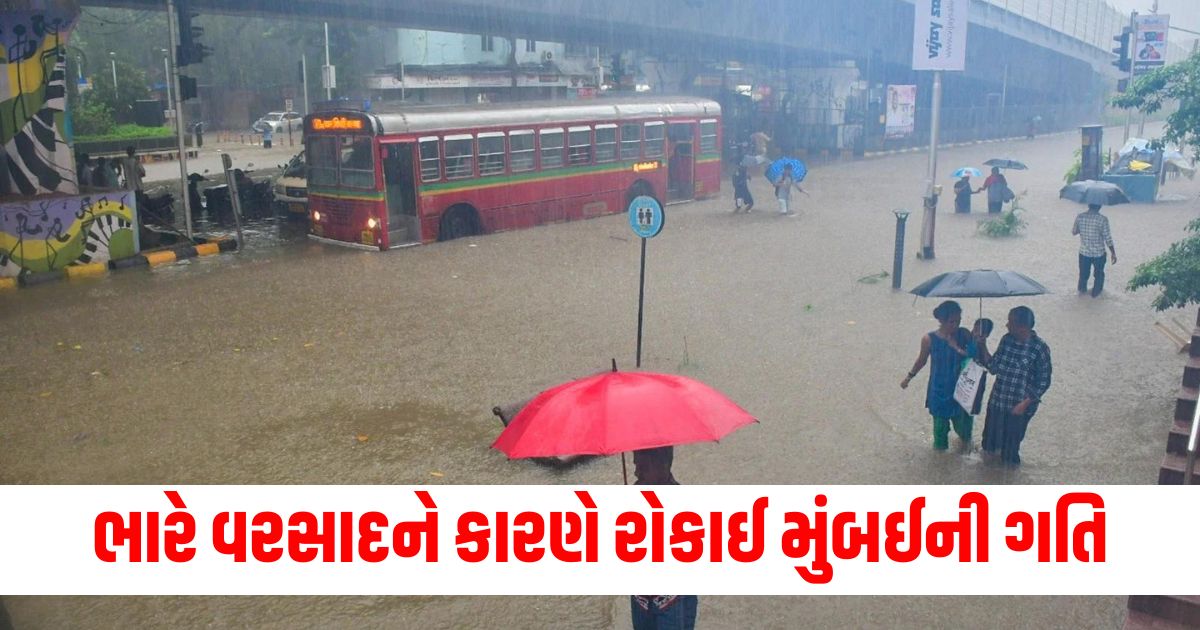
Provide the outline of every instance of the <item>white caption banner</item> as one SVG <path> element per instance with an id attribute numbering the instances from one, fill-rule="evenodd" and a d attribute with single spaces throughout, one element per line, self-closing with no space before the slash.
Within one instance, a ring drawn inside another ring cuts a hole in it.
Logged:
<path id="1" fill-rule="evenodd" d="M 1177 486 L 1014 487 L 916 486 L 589 486 L 0 486 L 0 592 L 15 595 L 610 595 L 636 593 L 751 595 L 816 594 L 927 595 L 1070 595 L 1177 594 L 1200 591 L 1191 575 L 1200 558 L 1200 548 L 1170 534 L 1200 522 L 1196 488 Z M 430 540 L 417 530 L 436 511 L 436 561 L 427 561 Z M 127 527 L 136 521 L 141 531 L 124 538 L 110 522 L 116 516 Z M 805 536 L 798 525 L 801 513 L 813 529 Z M 417 491 L 424 491 L 437 509 L 424 507 Z M 213 523 L 222 523 L 229 519 L 216 543 Z M 652 489 L 662 509 L 653 509 L 647 491 Z M 190 543 L 183 521 L 195 521 Z M 664 561 L 654 562 L 656 539 Z M 238 512 L 244 513 L 245 527 L 238 531 Z M 246 552 L 239 563 L 232 547 Z M 129 561 L 136 545 L 140 562 Z"/>

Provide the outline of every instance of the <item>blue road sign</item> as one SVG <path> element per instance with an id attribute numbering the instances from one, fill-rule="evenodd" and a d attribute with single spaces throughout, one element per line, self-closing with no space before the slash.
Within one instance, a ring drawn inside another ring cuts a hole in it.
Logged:
<path id="1" fill-rule="evenodd" d="M 652 197 L 646 196 L 638 196 L 631 201 L 628 211 L 630 225 L 635 234 L 643 238 L 652 238 L 660 233 L 665 221 L 664 211 L 660 203 Z"/>

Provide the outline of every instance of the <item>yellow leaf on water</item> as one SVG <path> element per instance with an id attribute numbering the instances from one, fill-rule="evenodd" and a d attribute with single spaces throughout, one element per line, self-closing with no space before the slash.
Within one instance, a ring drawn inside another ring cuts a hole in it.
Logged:
<path id="1" fill-rule="evenodd" d="M 369 436 L 363 434 L 360 434 L 356 435 L 356 440 L 361 443 L 365 443 L 369 441 Z"/>
<path id="2" fill-rule="evenodd" d="M 303 347 L 308 348 L 310 348 L 314 346 L 315 344 L 312 342 L 308 342 L 303 344 Z"/>
<path id="3" fill-rule="evenodd" d="M 444 473 L 439 472 L 435 471 L 431 471 L 430 474 L 435 477 L 444 477 Z"/>
<path id="4" fill-rule="evenodd" d="M 73 350 L 79 351 L 77 350 L 82 350 L 82 345 L 78 344 L 77 344 L 73 346 Z"/>
<path id="5" fill-rule="evenodd" d="M 852 325 L 850 326 L 856 325 L 856 321 L 852 320 L 850 320 L 845 323 L 848 325 Z"/>
<path id="6" fill-rule="evenodd" d="M 240 353 L 243 350 L 240 348 L 235 348 L 237 347 L 233 348 L 233 351 L 236 352 Z"/>
<path id="7" fill-rule="evenodd" d="M 49 391 L 44 391 L 39 394 L 41 398 L 47 398 L 51 396 L 53 394 Z"/>

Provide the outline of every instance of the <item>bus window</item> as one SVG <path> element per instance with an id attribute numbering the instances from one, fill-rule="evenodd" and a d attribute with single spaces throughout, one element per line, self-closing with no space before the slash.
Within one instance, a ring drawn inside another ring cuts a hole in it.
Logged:
<path id="1" fill-rule="evenodd" d="M 590 164 L 592 160 L 592 146 L 591 129 L 588 127 L 573 127 L 569 129 L 569 136 L 568 157 L 570 165 L 577 165 Z"/>
<path id="2" fill-rule="evenodd" d="M 641 125 L 636 123 L 624 124 L 621 127 L 621 160 L 638 159 L 641 155 Z"/>
<path id="3" fill-rule="evenodd" d="M 447 179 L 460 179 L 474 176 L 474 160 L 473 137 L 469 135 L 445 136 L 445 175 Z"/>
<path id="4" fill-rule="evenodd" d="M 533 170 L 535 165 L 534 152 L 534 132 L 530 130 L 520 130 L 509 133 L 510 155 L 510 168 L 513 173 Z"/>
<path id="5" fill-rule="evenodd" d="M 480 176 L 503 174 L 505 170 L 505 140 L 502 132 L 478 134 L 479 148 L 479 172 Z"/>
<path id="6" fill-rule="evenodd" d="M 306 152 L 309 169 L 308 181 L 312 185 L 337 187 L 337 169 L 338 165 L 337 148 L 337 136 L 313 136 L 309 142 L 309 148 Z"/>
<path id="7" fill-rule="evenodd" d="M 714 120 L 705 120 L 700 122 L 700 153 L 717 153 L 717 122 Z"/>
<path id="8" fill-rule="evenodd" d="M 556 168 L 563 166 L 564 162 L 563 157 L 564 138 L 563 129 L 555 129 L 551 130 L 541 130 L 540 137 L 541 151 L 540 153 L 542 169 Z"/>
<path id="9" fill-rule="evenodd" d="M 665 124 L 662 122 L 651 122 L 645 124 L 645 145 L 644 149 L 646 157 L 661 157 L 664 153 Z"/>
<path id="10" fill-rule="evenodd" d="M 595 142 L 596 146 L 595 155 L 596 163 L 616 161 L 617 157 L 617 132 L 616 125 L 597 125 L 595 129 Z"/>
<path id="11" fill-rule="evenodd" d="M 375 189 L 374 153 L 372 138 L 368 136 L 341 136 L 341 185 L 346 187 L 370 189 Z"/>
<path id="12" fill-rule="evenodd" d="M 439 142 L 437 137 L 424 137 L 419 139 L 419 144 L 421 171 L 421 178 L 423 182 L 436 181 L 440 176 L 440 159 Z"/>

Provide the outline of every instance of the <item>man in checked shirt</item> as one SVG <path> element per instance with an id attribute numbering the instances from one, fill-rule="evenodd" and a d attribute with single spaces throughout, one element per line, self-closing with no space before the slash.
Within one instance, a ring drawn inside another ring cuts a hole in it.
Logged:
<path id="1" fill-rule="evenodd" d="M 1019 449 L 1029 423 L 1036 412 L 1043 396 L 1051 384 L 1052 366 L 1049 347 L 1033 330 L 1035 322 L 1033 311 L 1025 306 L 1018 306 L 1009 312 L 1007 325 L 1008 331 L 993 354 L 989 354 L 985 347 L 981 348 L 979 360 L 996 378 L 989 401 L 982 439 L 983 452 L 994 454 L 999 451 L 1002 462 L 1012 465 L 1020 464 Z"/>
<path id="2" fill-rule="evenodd" d="M 1095 298 L 1102 292 L 1105 278 L 1104 270 L 1106 261 L 1105 245 L 1112 254 L 1112 264 L 1118 263 L 1108 219 L 1100 213 L 1101 205 L 1091 204 L 1086 212 L 1077 215 L 1071 234 L 1080 236 L 1078 292 L 1082 294 L 1087 292 L 1088 278 L 1094 267 L 1095 282 L 1090 294 Z"/>

